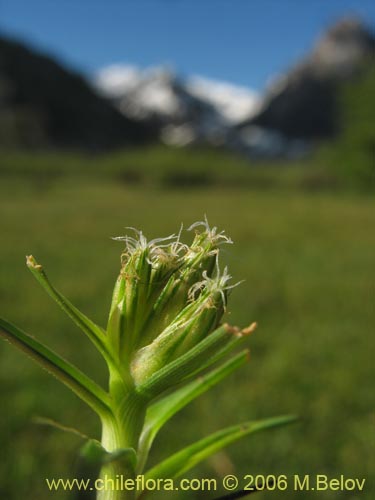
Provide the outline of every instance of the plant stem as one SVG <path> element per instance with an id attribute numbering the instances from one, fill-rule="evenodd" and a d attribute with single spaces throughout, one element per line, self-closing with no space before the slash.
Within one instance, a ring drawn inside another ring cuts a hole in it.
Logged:
<path id="1" fill-rule="evenodd" d="M 111 416 L 102 420 L 102 439 L 101 443 L 107 452 L 112 453 L 121 450 L 130 449 L 137 451 L 140 434 L 144 423 L 147 405 L 147 401 L 136 393 L 133 387 L 130 387 L 121 379 L 115 374 L 111 374 L 110 391 L 113 412 Z M 100 474 L 100 487 L 104 487 L 102 491 L 98 491 L 97 500 L 134 500 L 136 496 L 136 489 L 125 489 L 126 480 L 135 480 L 135 464 L 132 464 L 127 457 L 123 458 L 120 457 L 108 463 L 103 465 Z"/>
<path id="2" fill-rule="evenodd" d="M 97 493 L 97 500 L 134 500 L 136 492 L 134 491 L 124 489 L 125 487 L 126 479 L 134 479 L 134 474 L 124 466 L 121 462 L 117 461 L 117 462 L 110 463 L 103 466 L 100 473 L 100 477 L 101 483 L 99 487 L 103 489 Z"/>

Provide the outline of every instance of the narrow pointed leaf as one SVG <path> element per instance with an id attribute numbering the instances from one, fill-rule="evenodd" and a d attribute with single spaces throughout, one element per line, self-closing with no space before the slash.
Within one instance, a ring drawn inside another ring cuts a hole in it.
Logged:
<path id="1" fill-rule="evenodd" d="M 161 428 L 171 417 L 196 398 L 218 383 L 235 370 L 247 362 L 249 358 L 249 352 L 245 350 L 232 358 L 214 370 L 201 376 L 195 380 L 158 401 L 150 406 L 147 412 L 143 431 L 140 438 L 140 445 L 138 451 L 139 456 L 138 463 L 138 473 L 141 473 L 146 462 L 149 451 L 156 436 Z"/>
<path id="2" fill-rule="evenodd" d="M 96 412 L 100 415 L 110 412 L 108 404 L 109 398 L 106 392 L 86 375 L 77 368 L 38 341 L 21 330 L 12 324 L 0 318 L 0 336 L 23 351 L 27 354 L 50 373 L 67 386 Z"/>
<path id="3" fill-rule="evenodd" d="M 42 266 L 37 263 L 33 256 L 28 256 L 26 261 L 28 267 L 34 276 L 46 291 L 51 298 L 57 303 L 72 320 L 89 338 L 106 360 L 112 363 L 113 361 L 106 344 L 106 337 L 104 331 L 97 325 L 80 311 L 67 299 L 59 292 L 56 290 L 50 282 Z"/>
<path id="4" fill-rule="evenodd" d="M 218 349 L 216 353 L 205 360 L 199 368 L 199 371 L 202 371 L 214 365 L 232 351 L 234 347 L 235 347 L 242 343 L 250 335 L 255 331 L 258 326 L 256 322 L 252 322 L 248 327 L 241 330 L 234 334 L 234 339 L 230 342 L 226 343 L 221 349 Z M 236 328 L 234 327 L 228 327 L 235 332 Z"/>
<path id="5" fill-rule="evenodd" d="M 207 359 L 211 358 L 217 361 L 219 358 L 218 353 L 223 352 L 226 354 L 229 350 L 239 345 L 244 337 L 242 331 L 234 328 L 226 324 L 224 324 L 184 354 L 154 373 L 144 382 L 137 386 L 137 392 L 144 395 L 152 398 L 157 396 L 169 388 L 191 377 L 200 372 L 208 366 Z"/>
<path id="6" fill-rule="evenodd" d="M 49 418 L 43 417 L 34 417 L 32 421 L 36 424 L 51 427 L 60 431 L 74 435 L 80 438 L 85 440 L 89 440 L 90 438 L 77 429 L 70 427 L 64 425 L 59 422 L 56 421 Z"/>
<path id="7" fill-rule="evenodd" d="M 257 432 L 295 422 L 297 417 L 289 415 L 258 421 L 242 423 L 216 432 L 205 438 L 183 449 L 157 465 L 148 471 L 145 475 L 146 479 L 151 478 L 175 478 L 181 475 L 211 455 L 225 447 L 246 436 Z"/>

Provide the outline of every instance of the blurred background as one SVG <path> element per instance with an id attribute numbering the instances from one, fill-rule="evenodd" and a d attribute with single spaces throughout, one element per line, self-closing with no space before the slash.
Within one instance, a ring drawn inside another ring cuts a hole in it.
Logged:
<path id="1" fill-rule="evenodd" d="M 167 235 L 204 217 L 231 236 L 235 243 L 222 254 L 235 280 L 246 280 L 231 293 L 229 322 L 244 325 L 256 320 L 260 326 L 251 339 L 252 359 L 248 366 L 175 417 L 156 443 L 151 458 L 153 463 L 188 443 L 234 422 L 286 413 L 300 414 L 302 422 L 292 427 L 249 438 L 212 458 L 191 473 L 191 477 L 220 477 L 225 474 L 323 474 L 368 479 L 360 498 L 374 498 L 375 490 L 369 472 L 374 470 L 374 397 L 373 384 L 375 264 L 375 125 L 375 3 L 365 0 L 319 0 L 300 2 L 290 0 L 214 1 L 178 0 L 99 1 L 0 0 L 0 229 L 1 233 L 0 314 L 21 326 L 104 383 L 106 370 L 91 346 L 38 287 L 24 265 L 24 255 L 31 253 L 43 264 L 56 286 L 97 323 L 105 325 L 112 288 L 120 266 L 121 243 L 109 240 L 134 225 L 151 238 Z M 81 439 L 32 422 L 35 416 L 45 416 L 98 438 L 99 424 L 77 398 L 7 344 L 0 343 L 1 441 L 0 496 L 6 500 L 75 498 L 71 492 L 48 492 L 44 478 L 76 476 L 78 466 L 75 460 Z M 360 493 L 320 491 L 319 499 L 358 499 Z M 317 498 L 316 493 L 289 491 L 273 493 L 273 498 Z M 194 493 L 194 498 L 214 498 L 217 494 Z M 256 493 L 259 500 L 269 499 L 268 493 Z M 193 498 L 192 492 L 172 498 Z"/>

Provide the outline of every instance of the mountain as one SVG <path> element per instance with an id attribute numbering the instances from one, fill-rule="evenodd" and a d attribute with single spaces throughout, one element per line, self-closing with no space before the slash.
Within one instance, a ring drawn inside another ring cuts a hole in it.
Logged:
<path id="1" fill-rule="evenodd" d="M 78 74 L 65 68 L 51 58 L 10 39 L 0 37 L 0 145 L 35 147 L 54 147 L 83 148 L 91 150 L 105 149 L 143 142 L 152 137 L 152 130 L 145 124 L 125 116 L 116 110 L 108 101 L 97 95 L 88 83 Z"/>
<path id="2" fill-rule="evenodd" d="M 260 97 L 256 92 L 246 87 L 236 85 L 222 81 L 213 80 L 200 76 L 191 76 L 187 81 L 187 88 L 193 95 L 206 101 L 212 104 L 216 109 L 225 119 L 229 124 L 235 124 L 256 113 L 260 105 Z"/>
<path id="3" fill-rule="evenodd" d="M 337 96 L 340 85 L 360 73 L 362 67 L 366 66 L 369 61 L 373 60 L 375 48 L 375 41 L 374 34 L 358 19 L 349 17 L 342 19 L 329 28 L 317 42 L 311 53 L 283 75 L 277 79 L 265 95 L 262 107 L 256 115 L 250 117 L 238 126 L 243 136 L 251 137 L 253 131 L 258 134 L 260 129 L 265 133 L 275 134 L 286 141 L 302 139 L 307 141 L 334 136 L 338 132 L 337 109 Z"/>
<path id="4" fill-rule="evenodd" d="M 204 142 L 216 145 L 227 145 L 232 139 L 234 125 L 258 107 L 258 96 L 253 92 L 247 89 L 222 82 L 210 80 L 200 77 L 180 78 L 171 71 L 161 67 L 142 69 L 125 65 L 115 65 L 103 69 L 98 74 L 95 80 L 95 86 L 101 94 L 111 99 L 119 110 L 126 116 L 150 122 L 159 129 L 161 139 L 166 143 L 180 145 Z"/>
<path id="5" fill-rule="evenodd" d="M 362 69 L 369 66 L 375 50 L 375 39 L 373 33 L 358 19 L 349 17 L 340 20 L 330 27 L 317 41 L 311 52 L 289 70 L 277 78 L 261 97 L 250 90 L 200 77 L 181 78 L 165 68 L 140 69 L 135 67 L 120 65 L 104 68 L 96 77 L 95 86 L 102 94 L 109 98 L 125 116 L 151 122 L 159 131 L 159 136 L 165 143 L 181 145 L 200 143 L 208 143 L 215 146 L 222 146 L 251 156 L 270 157 L 284 156 L 293 157 L 305 155 L 315 140 L 334 137 L 338 133 L 339 125 L 338 97 L 341 86 L 361 73 Z"/>
<path id="6" fill-rule="evenodd" d="M 323 34 L 311 51 L 297 64 L 275 80 L 273 85 L 261 97 L 251 90 L 224 82 L 212 80 L 199 76 L 182 77 L 163 67 L 143 69 L 124 65 L 115 65 L 103 69 L 89 83 L 80 75 L 66 68 L 51 58 L 14 41 L 0 37 L 0 145 L 46 147 L 83 148 L 90 150 L 103 150 L 160 139 L 166 143 L 180 146 L 205 143 L 259 156 L 301 155 L 318 139 L 336 137 L 339 127 L 338 96 L 342 85 L 355 79 L 373 58 L 375 50 L 375 36 L 359 19 L 347 18 L 336 23 Z"/>

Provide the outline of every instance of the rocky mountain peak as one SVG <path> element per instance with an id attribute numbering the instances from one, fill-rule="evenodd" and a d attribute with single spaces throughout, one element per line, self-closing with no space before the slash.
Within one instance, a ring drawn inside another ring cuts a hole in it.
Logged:
<path id="1" fill-rule="evenodd" d="M 309 140 L 332 136 L 337 132 L 336 114 L 337 116 L 336 103 L 338 89 L 342 82 L 358 74 L 360 70 L 372 61 L 375 50 L 375 37 L 369 28 L 359 19 L 352 17 L 346 17 L 333 24 L 317 41 L 311 52 L 288 71 L 276 79 L 264 97 L 262 108 L 257 115 L 246 120 L 240 127 L 249 135 L 249 127 L 254 126 L 281 134 L 284 138 Z"/>
<path id="2" fill-rule="evenodd" d="M 307 61 L 312 70 L 318 75 L 325 76 L 337 77 L 341 78 L 352 74 L 359 62 L 365 58 L 371 56 L 375 48 L 375 39 L 373 35 L 360 19 L 353 17 L 348 17 L 340 20 L 331 26 L 324 35 L 320 38 Z"/>

